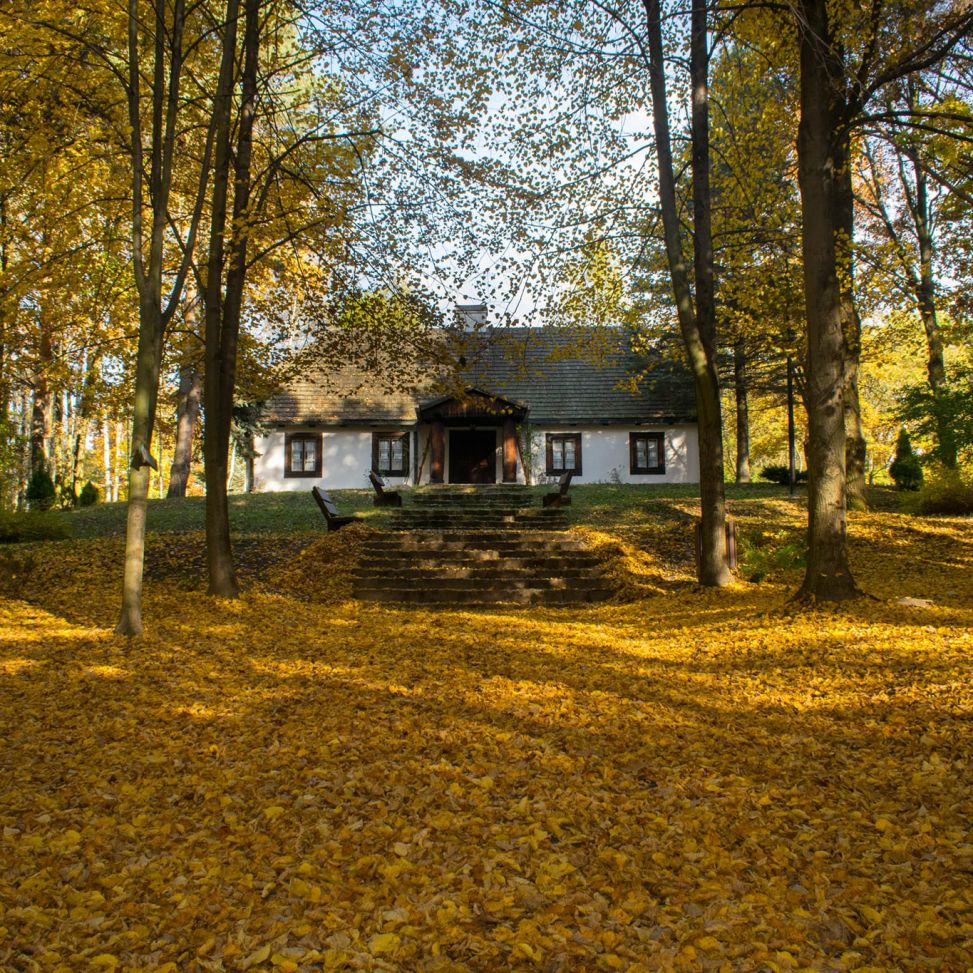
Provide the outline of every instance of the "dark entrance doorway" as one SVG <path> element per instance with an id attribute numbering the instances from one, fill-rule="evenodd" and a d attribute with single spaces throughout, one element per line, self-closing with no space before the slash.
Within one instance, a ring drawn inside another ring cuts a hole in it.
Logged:
<path id="1" fill-rule="evenodd" d="M 449 483 L 496 483 L 496 451 L 497 439 L 495 430 L 450 430 Z"/>

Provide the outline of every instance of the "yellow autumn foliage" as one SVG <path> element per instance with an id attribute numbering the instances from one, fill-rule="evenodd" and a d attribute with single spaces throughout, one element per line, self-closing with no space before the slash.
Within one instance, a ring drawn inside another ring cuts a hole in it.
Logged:
<path id="1" fill-rule="evenodd" d="M 634 558 L 649 578 L 639 598 L 581 609 L 425 610 L 337 601 L 324 605 L 265 588 L 234 602 L 217 602 L 163 574 L 151 575 L 144 606 L 150 634 L 129 642 L 111 634 L 117 606 L 117 539 L 32 545 L 32 573 L 6 582 L 0 602 L 0 969 L 21 971 L 348 970 L 966 970 L 973 966 L 973 526 L 969 520 L 858 513 L 850 522 L 855 569 L 874 598 L 805 615 L 787 610 L 794 572 L 718 592 L 696 589 L 682 561 L 654 560 L 637 537 L 617 538 L 617 559 Z M 318 541 L 322 575 L 335 579 L 356 535 L 343 532 Z M 757 507 L 738 506 L 742 529 L 756 530 Z M 686 540 L 677 523 L 667 535 L 675 547 Z"/>
<path id="2" fill-rule="evenodd" d="M 354 570 L 361 555 L 363 541 L 375 528 L 353 523 L 335 532 L 329 533 L 304 548 L 297 556 L 271 569 L 265 576 L 272 587 L 316 603 L 334 603 L 350 599 L 353 594 Z"/>

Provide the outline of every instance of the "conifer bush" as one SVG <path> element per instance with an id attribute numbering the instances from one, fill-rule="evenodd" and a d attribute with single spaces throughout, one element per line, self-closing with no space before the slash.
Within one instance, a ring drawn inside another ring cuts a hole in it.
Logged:
<path id="1" fill-rule="evenodd" d="M 32 473 L 26 489 L 26 499 L 31 510 L 47 511 L 56 504 L 57 494 L 54 482 L 45 466 L 40 466 Z"/>
<path id="2" fill-rule="evenodd" d="M 918 491 L 923 483 L 923 470 L 919 457 L 914 453 L 907 430 L 903 426 L 899 434 L 893 461 L 889 468 L 889 473 L 895 484 L 897 489 L 901 491 Z"/>
<path id="3" fill-rule="evenodd" d="M 96 486 L 89 480 L 82 489 L 78 497 L 78 505 L 81 507 L 87 507 L 92 506 L 98 503 L 100 499 L 100 495 Z"/>

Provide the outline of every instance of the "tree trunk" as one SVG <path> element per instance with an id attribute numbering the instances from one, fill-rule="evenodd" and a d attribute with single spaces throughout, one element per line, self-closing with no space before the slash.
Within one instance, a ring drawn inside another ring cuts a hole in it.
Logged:
<path id="1" fill-rule="evenodd" d="M 158 454 L 157 460 L 158 464 L 158 468 L 156 472 L 157 496 L 160 500 L 165 496 L 166 486 L 164 475 L 164 435 L 160 429 L 158 436 L 157 450 Z"/>
<path id="2" fill-rule="evenodd" d="M 724 478 L 721 403 L 715 356 L 715 313 L 709 172 L 707 9 L 705 0 L 694 0 L 692 10 L 691 65 L 692 101 L 692 155 L 693 175 L 695 308 L 690 285 L 690 274 L 684 254 L 677 205 L 668 111 L 660 0 L 643 0 L 647 16 L 650 79 L 659 181 L 659 193 L 668 262 L 679 322 L 695 384 L 698 420 L 701 509 L 701 554 L 697 577 L 702 585 L 723 586 L 732 580 L 726 557 Z"/>
<path id="3" fill-rule="evenodd" d="M 39 322 L 38 349 L 37 362 L 33 384 L 33 401 L 31 417 L 30 448 L 30 467 L 31 473 L 41 468 L 50 468 L 47 458 L 48 439 L 51 433 L 53 402 L 53 395 L 49 383 L 49 374 L 53 358 L 52 334 L 42 318 Z"/>
<path id="4" fill-rule="evenodd" d="M 167 497 L 185 497 L 191 465 L 193 437 L 200 408 L 202 389 L 202 377 L 194 364 L 183 364 L 180 368 L 175 441 Z"/>
<path id="5" fill-rule="evenodd" d="M 244 489 L 247 494 L 253 493 L 255 489 L 254 460 L 254 445 L 253 438 L 251 435 L 248 439 L 248 449 L 245 461 L 245 484 Z"/>
<path id="6" fill-rule="evenodd" d="M 736 412 L 736 483 L 741 484 L 751 483 L 750 455 L 749 404 L 749 380 L 745 345 L 742 339 L 734 344 L 734 369 Z"/>
<path id="7" fill-rule="evenodd" d="M 846 503 L 856 509 L 866 509 L 865 472 L 867 448 L 862 422 L 858 380 L 861 348 L 861 322 L 854 294 L 854 255 L 855 199 L 851 159 L 851 146 L 849 137 L 835 133 L 833 142 L 834 186 L 836 213 L 835 245 L 841 301 L 842 328 L 845 346 L 844 352 L 845 386 L 843 393 L 843 407 L 846 443 L 845 467 Z"/>
<path id="8" fill-rule="evenodd" d="M 119 502 L 121 498 L 121 471 L 120 458 L 126 455 L 126 451 L 123 447 L 123 443 L 124 427 L 122 421 L 116 420 L 114 424 L 115 430 L 114 458 L 113 469 L 113 497 L 115 502 Z"/>
<path id="9" fill-rule="evenodd" d="M 787 433 L 788 447 L 788 486 L 789 496 L 793 498 L 796 494 L 797 479 L 796 460 L 795 402 L 794 389 L 794 369 L 792 357 L 788 356 L 787 361 L 787 423 L 788 429 Z"/>
<path id="10" fill-rule="evenodd" d="M 848 133 L 841 123 L 843 61 L 837 52 L 828 17 L 827 0 L 802 0 L 799 22 L 801 116 L 798 137 L 798 163 L 803 223 L 802 243 L 808 342 L 805 385 L 808 411 L 809 520 L 807 569 L 798 597 L 811 601 L 837 601 L 859 594 L 848 563 L 846 525 L 844 392 L 848 375 L 838 254 L 838 236 L 841 230 L 840 188 L 836 185 L 842 165 L 847 164 Z"/>
<path id="11" fill-rule="evenodd" d="M 217 119 L 213 181 L 211 198 L 210 235 L 205 288 L 203 292 L 205 319 L 205 351 L 204 396 L 206 418 L 204 432 L 204 459 L 206 490 L 206 534 L 209 594 L 229 598 L 236 598 L 239 591 L 234 569 L 229 523 L 226 485 L 228 436 L 223 435 L 224 424 L 222 412 L 224 355 L 222 347 L 225 310 L 223 288 L 231 158 L 231 121 L 237 29 L 239 18 L 239 0 L 227 0 L 225 33 L 215 109 Z"/>
<path id="12" fill-rule="evenodd" d="M 227 487 L 229 450 L 243 286 L 245 282 L 248 229 L 245 224 L 248 215 L 251 174 L 252 135 L 255 107 L 260 25 L 259 16 L 260 0 L 245 0 L 241 97 L 236 128 L 236 146 L 231 146 L 236 39 L 240 0 L 227 0 L 227 24 L 218 90 L 214 172 L 211 205 L 210 247 L 204 293 L 206 346 L 204 388 L 206 415 L 204 450 L 206 481 L 206 523 L 209 594 L 235 599 L 239 590 L 234 568 L 229 525 Z M 233 228 L 227 248 L 228 199 L 231 165 L 234 173 Z"/>
<path id="13" fill-rule="evenodd" d="M 868 508 L 865 491 L 866 475 L 867 446 L 861 414 L 861 406 L 858 381 L 858 369 L 856 360 L 855 367 L 849 370 L 843 397 L 843 409 L 846 440 L 845 453 L 847 502 L 850 509 L 863 510 Z"/>
<path id="14" fill-rule="evenodd" d="M 105 502 L 112 502 L 116 499 L 113 493 L 111 434 L 111 426 L 107 417 L 103 419 L 102 427 L 103 445 L 103 458 L 104 470 L 103 487 Z"/>
<path id="15" fill-rule="evenodd" d="M 927 174 L 916 158 L 913 162 L 915 181 L 914 211 L 919 251 L 919 272 L 917 284 L 917 302 L 926 337 L 927 347 L 927 372 L 929 384 L 937 405 L 946 381 L 943 340 L 938 320 L 934 271 L 934 246 L 932 228 L 932 216 L 929 203 Z M 937 408 L 935 416 L 937 445 L 936 455 L 948 469 L 955 469 L 958 461 L 958 450 L 954 432 L 942 408 Z"/>
<path id="16" fill-rule="evenodd" d="M 47 467 L 46 447 L 50 418 L 51 396 L 45 380 L 39 374 L 35 382 L 31 414 L 30 433 L 30 467 L 31 473 L 41 468 Z"/>
<path id="17" fill-rule="evenodd" d="M 23 511 L 26 507 L 26 490 L 30 474 L 30 450 L 29 446 L 21 452 L 18 484 L 17 489 L 17 511 Z M 19 425 L 18 431 L 23 443 L 27 443 L 29 438 L 31 415 L 31 398 L 24 390 L 21 394 L 20 406 Z"/>
<path id="18" fill-rule="evenodd" d="M 128 498 L 122 603 L 119 620 L 115 630 L 117 634 L 133 636 L 142 634 L 141 600 L 143 573 L 147 504 L 151 467 L 140 460 L 141 449 L 150 451 L 156 409 L 161 358 L 163 327 L 160 311 L 160 295 L 153 293 L 148 301 L 141 301 L 139 338 L 136 365 L 136 377 L 128 481 Z"/>
<path id="19" fill-rule="evenodd" d="M 178 305 L 195 242 L 195 231 L 208 168 L 209 143 L 204 150 L 197 203 L 186 239 L 182 243 L 179 269 L 172 277 L 168 299 L 163 304 L 163 280 L 170 282 L 165 272 L 166 241 L 171 231 L 169 201 L 177 139 L 183 61 L 184 0 L 152 3 L 153 23 L 149 28 L 136 0 L 129 0 L 127 16 L 128 39 L 126 93 L 132 161 L 132 252 L 133 274 L 139 297 L 139 330 L 131 443 L 122 603 L 116 633 L 135 636 L 142 632 L 141 602 L 147 502 L 151 468 L 148 464 L 155 418 L 165 330 Z M 151 70 L 143 70 L 139 43 L 150 28 L 153 51 Z M 152 109 L 147 148 L 143 120 L 142 84 L 148 85 Z M 145 220 L 147 214 L 152 218 L 148 227 Z"/>

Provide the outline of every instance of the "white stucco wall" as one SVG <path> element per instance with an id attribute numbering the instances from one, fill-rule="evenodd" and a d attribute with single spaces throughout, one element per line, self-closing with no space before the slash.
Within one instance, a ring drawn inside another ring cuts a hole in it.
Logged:
<path id="1" fill-rule="evenodd" d="M 557 479 L 546 475 L 546 434 L 581 434 L 582 448 L 582 475 L 574 477 L 573 483 L 617 482 L 626 483 L 695 483 L 699 481 L 698 444 L 696 424 L 681 424 L 670 426 L 543 426 L 531 426 L 534 479 L 535 483 Z M 630 474 L 630 436 L 632 432 L 663 432 L 665 436 L 665 474 Z"/>
<path id="2" fill-rule="evenodd" d="M 583 475 L 575 477 L 574 483 L 618 482 L 625 483 L 694 483 L 699 481 L 697 429 L 694 423 L 670 426 L 530 426 L 535 483 L 555 480 L 546 475 L 546 433 L 581 433 Z M 322 477 L 284 477 L 285 435 L 282 429 L 255 440 L 257 455 L 254 461 L 255 490 L 259 492 L 307 491 L 316 485 L 329 489 L 364 488 L 368 486 L 367 474 L 372 464 L 372 432 L 395 431 L 375 428 L 354 429 L 344 428 L 322 430 L 296 426 L 291 432 L 322 432 Z M 629 433 L 634 432 L 661 432 L 665 433 L 666 471 L 662 474 L 630 474 Z M 409 483 L 418 462 L 422 462 L 421 483 L 429 483 L 431 459 L 427 444 L 430 429 L 423 427 L 410 440 L 410 477 L 385 477 L 390 487 Z M 496 482 L 502 482 L 502 437 L 497 429 Z M 448 482 L 450 431 L 447 427 L 445 478 Z M 518 482 L 525 482 L 523 466 L 518 460 Z"/>
<path id="3" fill-rule="evenodd" d="M 285 477 L 285 432 L 280 430 L 255 440 L 256 456 L 254 460 L 254 489 L 258 492 L 308 491 L 315 485 L 326 489 L 369 488 L 368 474 L 372 464 L 372 432 L 400 432 L 404 430 L 360 429 L 313 429 L 305 427 L 293 427 L 289 432 L 322 433 L 322 475 L 318 477 Z M 386 482 L 392 487 L 412 481 L 402 477 L 385 477 Z M 410 471 L 413 463 L 414 438 L 410 432 Z"/>

